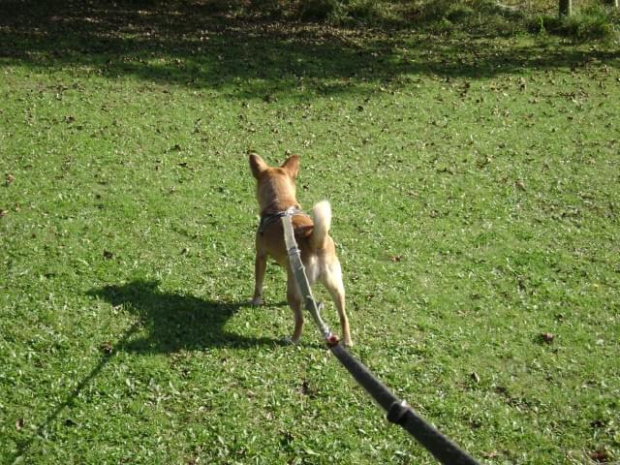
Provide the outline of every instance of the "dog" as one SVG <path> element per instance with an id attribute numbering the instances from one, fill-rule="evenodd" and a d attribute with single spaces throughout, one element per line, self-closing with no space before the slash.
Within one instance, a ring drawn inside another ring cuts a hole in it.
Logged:
<path id="1" fill-rule="evenodd" d="M 280 167 L 270 167 L 259 155 L 251 153 L 249 157 L 250 169 L 256 181 L 256 196 L 259 206 L 261 220 L 256 234 L 255 287 L 251 305 L 261 305 L 263 301 L 263 285 L 268 257 L 272 257 L 276 262 L 287 270 L 287 301 L 294 313 L 294 330 L 290 341 L 295 344 L 299 342 L 303 330 L 304 320 L 302 304 L 303 300 L 293 275 L 285 245 L 283 227 L 280 218 L 288 211 L 292 214 L 291 218 L 296 239 L 310 285 L 318 281 L 323 284 L 329 292 L 338 311 L 342 332 L 342 340 L 347 347 L 352 345 L 349 323 L 345 309 L 345 294 L 340 263 L 337 257 L 333 239 L 329 235 L 331 220 L 331 208 L 328 201 L 319 202 L 313 208 L 314 221 L 302 211 L 296 196 L 295 180 L 299 172 L 300 157 L 296 155 L 289 156 Z"/>

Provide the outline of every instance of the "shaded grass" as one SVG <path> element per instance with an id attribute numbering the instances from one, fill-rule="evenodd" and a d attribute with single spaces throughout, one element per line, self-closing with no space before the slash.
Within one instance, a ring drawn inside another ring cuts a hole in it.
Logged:
<path id="1" fill-rule="evenodd" d="M 573 40 L 578 41 L 601 40 L 617 38 L 620 22 L 620 13 L 614 8 L 608 6 L 596 4 L 583 9 L 569 17 L 559 17 L 541 16 L 531 21 L 530 30 L 540 33 L 545 33 L 547 32 L 572 38 Z"/>
<path id="2" fill-rule="evenodd" d="M 194 12 L 162 19 L 136 10 L 39 17 L 36 31 L 27 16 L 4 16 L 0 127 L 0 176 L 1 315 L 0 352 L 0 456 L 9 463 L 19 455 L 25 463 L 193 463 L 430 463 L 430 457 L 398 430 L 387 428 L 365 394 L 321 348 L 315 331 L 309 327 L 299 348 L 278 343 L 291 329 L 281 269 L 268 267 L 267 306 L 255 309 L 243 304 L 251 294 L 255 203 L 245 152 L 254 149 L 274 163 L 290 151 L 303 155 L 298 197 L 306 208 L 327 196 L 334 209 L 333 232 L 343 264 L 356 353 L 401 396 L 479 459 L 489 463 L 587 463 L 595 453 L 618 459 L 618 205 L 618 53 L 613 47 L 567 45 L 550 38 L 481 39 L 341 30 L 321 27 L 205 22 Z M 335 329 L 336 317 L 328 304 L 324 314 Z"/>

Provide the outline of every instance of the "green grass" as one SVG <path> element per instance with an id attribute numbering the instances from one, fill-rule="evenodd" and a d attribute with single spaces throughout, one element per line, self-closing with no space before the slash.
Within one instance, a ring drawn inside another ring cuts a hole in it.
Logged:
<path id="1" fill-rule="evenodd" d="M 618 38 L 617 32 L 620 31 L 620 10 L 604 5 L 596 4 L 587 8 L 583 8 L 576 13 L 568 17 L 547 16 L 543 15 L 530 20 L 530 25 L 529 29 L 533 32 L 543 33 L 550 33 L 571 38 L 576 41 L 607 40 L 614 37 Z"/>
<path id="2" fill-rule="evenodd" d="M 290 152 L 303 156 L 298 195 L 305 208 L 326 197 L 334 210 L 333 229 L 344 271 L 356 355 L 413 407 L 482 462 L 498 464 L 573 464 L 620 460 L 619 404 L 620 169 L 620 63 L 617 47 L 574 44 L 547 37 L 486 38 L 336 29 L 323 26 L 239 23 L 206 15 L 199 9 L 157 16 L 149 8 L 44 10 L 13 2 L 0 13 L 0 206 L 0 456 L 2 463 L 266 463 L 434 463 L 427 453 L 399 429 L 388 426 L 379 410 L 326 351 L 310 323 L 298 348 L 280 343 L 292 329 L 282 270 L 269 266 L 264 308 L 246 306 L 253 289 L 253 237 L 257 223 L 253 186 L 245 152 L 255 150 L 274 164 Z M 333 329 L 338 329 L 332 304 L 323 311 Z"/>

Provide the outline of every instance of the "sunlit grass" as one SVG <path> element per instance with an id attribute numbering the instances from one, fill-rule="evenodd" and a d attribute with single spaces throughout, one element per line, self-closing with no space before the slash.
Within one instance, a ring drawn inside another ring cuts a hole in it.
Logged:
<path id="1" fill-rule="evenodd" d="M 253 249 L 257 210 L 245 153 L 254 149 L 273 164 L 296 152 L 303 157 L 298 196 L 304 207 L 328 197 L 334 213 L 333 230 L 343 265 L 356 354 L 412 406 L 476 457 L 487 463 L 586 463 L 593 457 L 618 460 L 619 236 L 619 75 L 617 51 L 603 46 L 573 46 L 549 38 L 473 39 L 307 27 L 241 31 L 215 28 L 198 53 L 193 42 L 211 26 L 191 29 L 196 17 L 184 23 L 190 32 L 126 38 L 121 17 L 105 43 L 92 45 L 79 29 L 66 35 L 60 52 L 38 35 L 4 33 L 18 52 L 2 59 L 0 87 L 0 288 L 0 455 L 8 464 L 18 457 L 24 463 L 433 463 L 427 453 L 399 430 L 388 426 L 377 409 L 322 346 L 317 332 L 309 324 L 299 348 L 280 344 L 292 325 L 282 270 L 269 266 L 265 307 L 247 307 L 253 284 Z M 324 313 L 334 330 L 339 326 L 329 303 Z"/>

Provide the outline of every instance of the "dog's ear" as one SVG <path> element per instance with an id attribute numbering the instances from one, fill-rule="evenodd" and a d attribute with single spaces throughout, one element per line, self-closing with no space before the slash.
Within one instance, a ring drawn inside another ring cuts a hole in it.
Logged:
<path id="1" fill-rule="evenodd" d="M 300 157 L 297 155 L 291 155 L 281 166 L 292 178 L 296 178 L 298 174 L 300 165 Z"/>
<path id="2" fill-rule="evenodd" d="M 249 160 L 250 168 L 254 177 L 258 179 L 262 173 L 268 169 L 268 164 L 258 155 L 253 153 L 249 155 Z"/>

